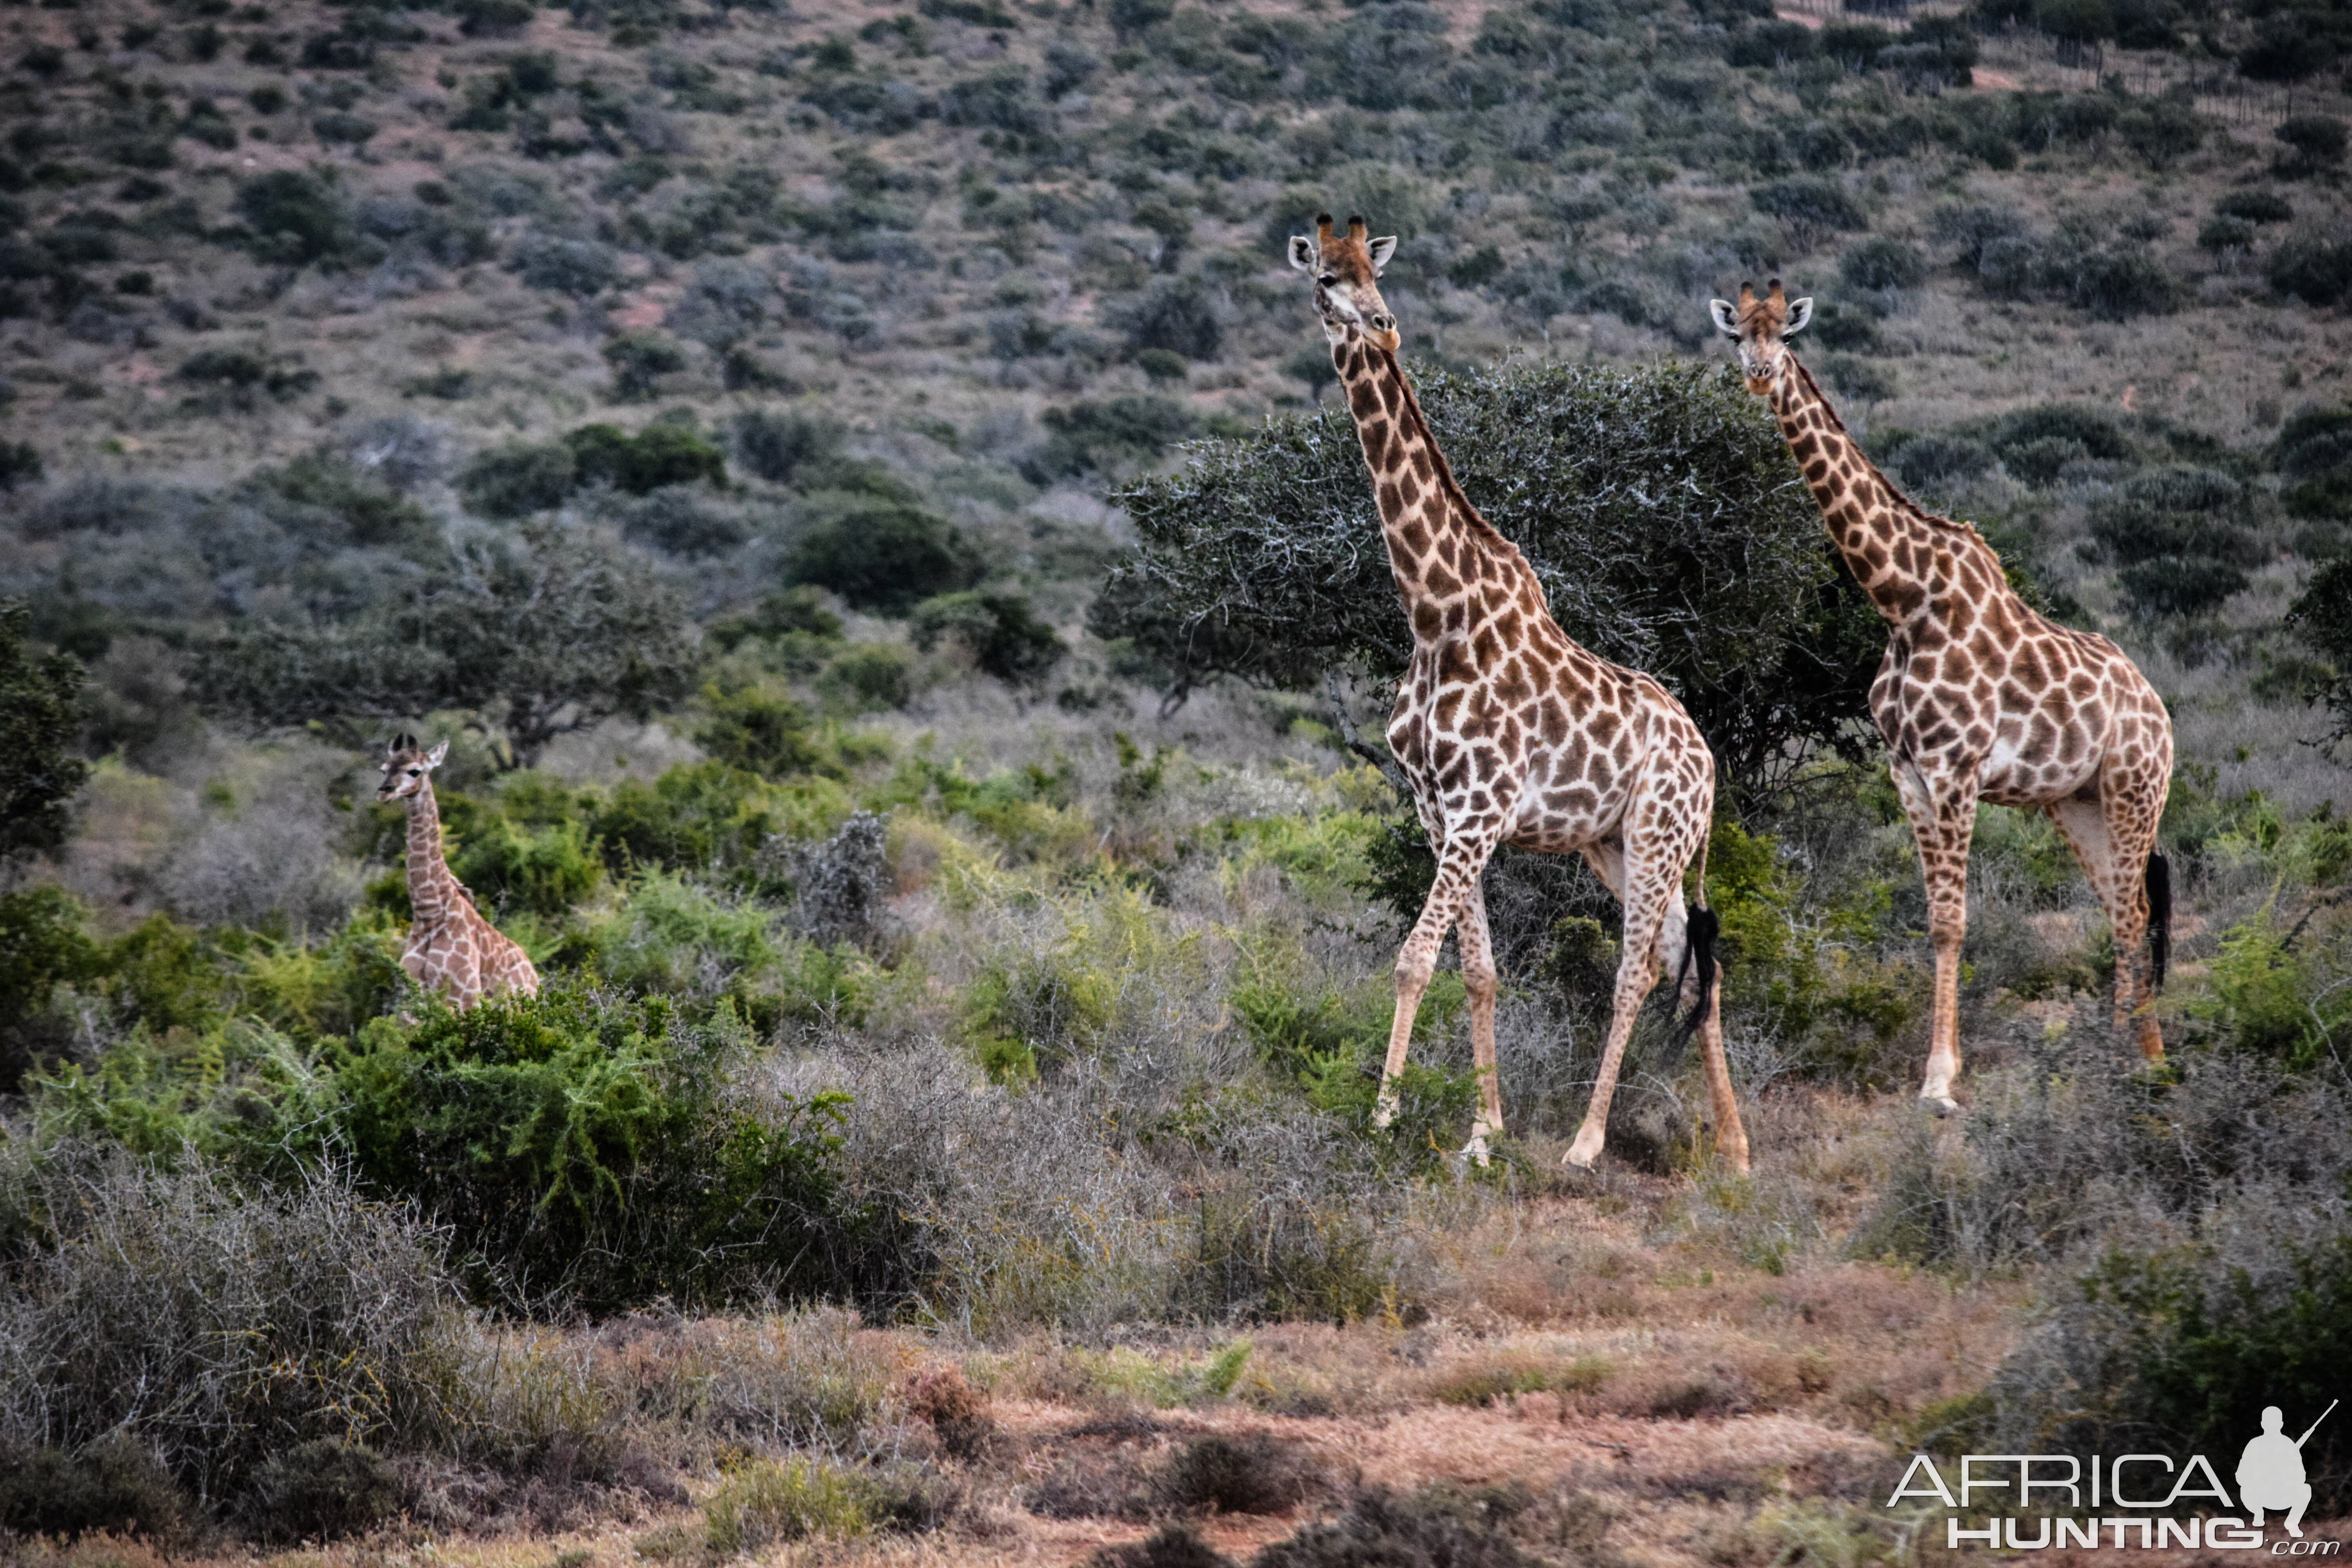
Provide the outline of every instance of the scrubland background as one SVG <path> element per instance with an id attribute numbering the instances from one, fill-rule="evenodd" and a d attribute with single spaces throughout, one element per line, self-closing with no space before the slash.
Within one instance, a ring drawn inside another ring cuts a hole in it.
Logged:
<path id="1" fill-rule="evenodd" d="M 2234 1451 L 2274 1402 L 2299 1431 L 2352 1358 L 2348 775 L 2352 486 L 2343 5 L 2056 0 L 1860 13 L 1735 1 L 782 5 L 465 0 L 449 7 L 53 0 L 0 10 L 0 691 L 10 723 L 0 917 L 0 1556 L 30 1563 L 728 1560 L 1790 1564 L 1843 1568 L 1941 1550 L 1937 1521 L 1881 1506 L 1910 1451 Z M 1402 237 L 1384 288 L 1472 496 L 1528 541 L 1576 634 L 1668 671 L 1730 761 L 1709 868 L 1730 960 L 1725 1013 L 1757 1173 L 1712 1162 L 1695 1071 L 1662 1016 L 1644 1023 L 1599 1175 L 1559 1175 L 1604 1022 L 1616 912 L 1580 868 L 1498 861 L 1507 1157 L 1459 1170 L 1471 1093 L 1459 984 L 1433 990 L 1400 1127 L 1368 1125 L 1392 954 L 1427 871 L 1376 752 L 1385 591 L 1310 303 L 1280 247 L 1326 209 Z M 1774 275 L 1819 303 L 1801 351 L 1895 479 L 1987 531 L 2038 605 L 2119 639 L 2172 703 L 2181 762 L 2164 835 L 2181 896 L 2161 1073 L 2108 1033 L 2105 923 L 2046 823 L 1989 807 L 1979 823 L 1963 1010 L 1967 1114 L 1915 1120 L 1928 972 L 1916 864 L 1853 699 L 1876 654 L 1768 422 L 1720 369 L 1705 301 Z M 401 818 L 372 805 L 372 755 L 401 727 L 451 743 L 438 784 L 455 869 L 547 976 L 541 998 L 453 1017 L 404 983 Z M 1622 437 L 1634 477 L 1715 453 L 1704 487 L 1588 494 L 1575 420 Z M 2341 1422 L 2306 1451 L 2328 1517 L 2352 1478 Z M 1709 538 L 1772 563 L 1771 595 L 1707 574 Z"/>

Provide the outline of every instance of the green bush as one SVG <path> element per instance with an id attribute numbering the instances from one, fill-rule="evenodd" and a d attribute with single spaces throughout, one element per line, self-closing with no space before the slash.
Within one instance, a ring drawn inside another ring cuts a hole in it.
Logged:
<path id="1" fill-rule="evenodd" d="M 1008 683 L 1034 685 L 1042 680 L 1069 650 L 1049 625 L 1037 618 L 1025 596 L 1012 594 L 966 593 L 936 596 L 915 606 L 909 626 L 917 647 L 929 653 L 942 638 L 952 638 L 963 646 L 980 669 Z"/>
<path id="2" fill-rule="evenodd" d="M 2333 169 L 2346 162 L 2348 131 L 2342 118 L 2322 114 L 2291 115 L 2275 127 L 2273 134 L 2287 150 L 2280 158 L 2279 172 L 2292 177 L 2311 175 Z"/>
<path id="3" fill-rule="evenodd" d="M 819 673 L 816 687 L 831 709 L 853 713 L 897 710 L 904 708 L 914 699 L 916 669 L 914 658 L 904 647 L 890 644 L 866 644 L 852 647 L 831 659 Z"/>
<path id="4" fill-rule="evenodd" d="M 2315 306 L 2330 307 L 2352 293 L 2352 242 L 2334 243 L 2317 235 L 2296 235 L 2281 242 L 2264 263 L 2264 279 L 2280 294 L 2299 298 Z"/>
<path id="5" fill-rule="evenodd" d="M 1868 219 L 1840 183 L 1820 176 L 1784 179 L 1755 187 L 1749 193 L 1751 205 L 1759 211 L 1781 219 L 1801 248 L 1808 248 L 1828 233 L 1858 231 L 1868 228 Z"/>
<path id="6" fill-rule="evenodd" d="M 519 824 L 502 813 L 457 814 L 444 809 L 457 844 L 449 860 L 452 869 L 486 911 L 499 916 L 511 910 L 546 916 L 561 916 L 593 894 L 604 874 L 597 843 L 590 837 L 587 824 L 580 820 L 559 821 L 534 828 Z"/>
<path id="7" fill-rule="evenodd" d="M 702 688 L 702 706 L 708 719 L 695 731 L 695 739 L 712 757 L 730 765 L 769 777 L 806 772 L 817 767 L 824 758 L 810 731 L 804 711 L 789 696 L 759 685 L 746 684 L 728 689 L 714 682 Z"/>
<path id="8" fill-rule="evenodd" d="M 45 462 L 39 451 L 28 443 L 0 441 L 0 493 L 13 492 L 18 486 L 37 483 L 45 475 Z"/>
<path id="9" fill-rule="evenodd" d="M 724 1011 L 707 1025 L 689 1025 L 677 1005 L 660 996 L 633 1001 L 575 982 L 551 980 L 538 997 L 501 997 L 460 1015 L 435 1006 L 413 1027 L 378 1019 L 331 1057 L 343 1107 L 339 1131 L 356 1175 L 370 1191 L 415 1201 L 449 1230 L 456 1253 L 477 1278 L 536 1299 L 559 1294 L 593 1311 L 614 1310 L 664 1296 L 699 1303 L 767 1293 L 788 1297 L 839 1287 L 836 1233 L 828 1169 L 836 1105 L 828 1096 L 782 1101 L 765 1121 L 729 1099 L 726 1074 L 751 1041 Z"/>
<path id="10" fill-rule="evenodd" d="M 1024 469 L 1035 482 L 1049 483 L 1055 479 L 1090 472 L 1108 472 L 1153 461 L 1175 444 L 1200 434 L 1200 421 L 1181 404 L 1161 396 L 1128 395 L 1046 410 L 1043 421 L 1052 435 L 1041 448 L 1024 462 Z"/>
<path id="11" fill-rule="evenodd" d="M 576 479 L 576 463 L 570 447 L 558 443 L 537 445 L 512 443 L 481 452 L 469 460 L 456 482 L 458 493 L 468 510 L 482 517 L 509 520 L 558 508 L 571 494 Z"/>
<path id="12" fill-rule="evenodd" d="M 853 503 L 805 532 L 791 552 L 789 574 L 793 581 L 830 588 L 854 605 L 887 615 L 904 615 L 921 600 L 966 587 L 978 574 L 978 564 L 960 531 L 935 515 L 902 502 L 877 500 Z"/>
<path id="13" fill-rule="evenodd" d="M 280 263 L 331 263 L 340 261 L 355 247 L 356 234 L 341 192 L 327 178 L 307 171 L 278 170 L 249 177 L 239 184 L 232 205 L 236 215 L 254 233 L 253 247 L 261 259 Z"/>
<path id="14" fill-rule="evenodd" d="M 58 987 L 87 984 L 103 972 L 102 952 L 83 931 L 84 912 L 78 902 L 60 889 L 33 888 L 0 897 L 0 1094 L 15 1093 L 25 1074 L 58 1053 L 71 1038 L 70 1019 L 52 1008 Z"/>
<path id="15" fill-rule="evenodd" d="M 2231 563 L 2201 556 L 2158 556 L 2126 567 L 2116 574 L 2126 602 L 2137 615 L 2147 617 L 2193 617 L 2209 614 L 2252 582 L 2247 572 Z"/>
<path id="16" fill-rule="evenodd" d="M 831 781 L 805 778 L 776 784 L 719 759 L 671 768 L 651 784 L 628 779 L 616 785 L 590 824 L 614 874 L 651 866 L 725 877 L 745 886 L 758 886 L 753 862 L 769 838 L 823 837 L 849 815 L 847 794 Z"/>
<path id="17" fill-rule="evenodd" d="M 1872 237 L 1850 247 L 1840 257 L 1840 275 L 1848 284 L 1859 289 L 1885 290 L 1916 286 L 1926 275 L 1927 258 L 1913 246 L 1887 237 Z"/>
<path id="18" fill-rule="evenodd" d="M 2283 426 L 2274 451 L 2284 485 L 2282 498 L 2290 515 L 2310 518 L 2352 518 L 2352 405 L 2317 405 L 2297 410 Z"/>
<path id="19" fill-rule="evenodd" d="M 2231 192 L 2215 202 L 2213 211 L 2219 216 L 2237 218 L 2254 225 L 2267 225 L 2291 221 L 2294 216 L 2293 206 L 2278 193 L 2264 188 Z"/>
<path id="20" fill-rule="evenodd" d="M 819 417 L 801 413 L 750 410 L 736 416 L 731 427 L 738 461 L 760 478 L 779 484 L 793 483 L 805 467 L 837 457 L 843 437 L 837 426 Z"/>
<path id="21" fill-rule="evenodd" d="M 2221 1243 L 2149 1255 L 2113 1247 L 2076 1280 L 2080 1302 L 2056 1315 L 2079 1346 L 2061 1364 L 2077 1375 L 2098 1368 L 2085 1391 L 2060 1405 L 2032 1340 L 2005 1367 L 1993 1386 L 2004 1424 L 2012 1433 L 2034 1422 L 2046 1442 L 2110 1453 L 2121 1443 L 2141 1451 L 2233 1453 L 2260 1430 L 2265 1406 L 2281 1406 L 2292 1435 L 2324 1414 L 2340 1385 L 2340 1368 L 2352 1353 L 2352 1241 L 2337 1237 L 2305 1240 L 2273 1221 L 2245 1226 Z M 2352 1500 L 2352 1441 L 2330 1421 L 2322 1423 L 2302 1451 L 2315 1516 L 2332 1516 Z"/>
<path id="22" fill-rule="evenodd" d="M 2287 624 L 2333 662 L 2336 675 L 2320 694 L 2337 719 L 2331 741 L 2339 744 L 2352 735 L 2352 557 L 2339 557 L 2323 563 L 2288 609 Z"/>
<path id="23" fill-rule="evenodd" d="M 85 682 L 81 662 L 62 650 L 37 654 L 26 641 L 32 611 L 21 602 L 0 601 L 0 864 L 26 850 L 51 848 L 63 843 L 69 827 L 68 804 L 86 778 L 89 765 L 72 752 L 81 721 L 81 694 Z"/>
<path id="24" fill-rule="evenodd" d="M 701 482 L 722 486 L 727 482 L 723 453 L 694 432 L 668 424 L 654 424 L 633 437 L 609 424 L 592 424 L 571 431 L 562 439 L 572 455 L 578 483 L 607 483 L 626 493 L 639 496 L 667 486 Z"/>
<path id="25" fill-rule="evenodd" d="M 600 353 L 614 374 L 615 395 L 625 402 L 651 398 L 661 377 L 685 369 L 688 362 L 683 350 L 668 335 L 649 330 L 635 330 L 621 333 L 606 342 Z"/>

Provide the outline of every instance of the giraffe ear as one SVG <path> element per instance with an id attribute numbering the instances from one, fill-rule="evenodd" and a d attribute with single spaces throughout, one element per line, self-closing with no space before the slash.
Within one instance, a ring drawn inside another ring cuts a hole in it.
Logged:
<path id="1" fill-rule="evenodd" d="M 1791 336 L 1803 330 L 1810 321 L 1813 303 L 1811 296 L 1793 300 L 1789 307 L 1786 321 L 1782 330 L 1782 337 Z"/>
<path id="2" fill-rule="evenodd" d="M 1303 236 L 1293 236 L 1289 238 L 1287 253 L 1289 263 L 1295 269 L 1312 275 L 1319 269 L 1319 250 L 1314 240 Z"/>
<path id="3" fill-rule="evenodd" d="M 1396 236 L 1378 237 L 1370 241 L 1368 249 L 1370 261 L 1376 274 L 1385 267 L 1396 250 L 1399 241 Z"/>
<path id="4" fill-rule="evenodd" d="M 1738 335 L 1738 326 L 1735 308 L 1727 301 L 1718 299 L 1710 300 L 1710 313 L 1715 323 L 1721 331 L 1735 338 Z"/>
<path id="5" fill-rule="evenodd" d="M 443 741 L 435 746 L 425 759 L 427 769 L 436 769 L 442 764 L 448 748 L 448 742 Z"/>

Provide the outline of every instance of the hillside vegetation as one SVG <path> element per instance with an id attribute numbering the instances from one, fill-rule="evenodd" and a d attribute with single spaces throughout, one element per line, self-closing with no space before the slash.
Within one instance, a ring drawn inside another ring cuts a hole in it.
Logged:
<path id="1" fill-rule="evenodd" d="M 258 1553 L 355 1564 L 446 1546 L 535 1566 L 776 1560 L 1322 1565 L 1402 1561 L 1857 1568 L 1941 1548 L 1882 1503 L 1898 1455 L 2234 1450 L 2271 1403 L 2307 1424 L 2352 1354 L 2352 327 L 2346 126 L 2352 16 L 2331 0 L 1986 0 L 1962 11 L 1572 0 L 1489 5 L 922 0 L 917 6 L 460 0 L 450 7 L 49 0 L 0 26 L 0 1557 L 59 1568 Z M 1491 1169 L 1455 1163 L 1475 1097 L 1459 980 L 1432 987 L 1395 1124 L 1371 1125 L 1393 954 L 1431 867 L 1375 742 L 1403 638 L 1352 433 L 1284 239 L 1327 210 L 1403 238 L 1385 284 L 1433 424 L 1474 500 L 1524 547 L 1573 635 L 1670 680 L 1710 734 L 1727 784 L 1706 863 L 1755 1177 L 1715 1164 L 1696 1067 L 1657 1007 L 1636 1037 L 1598 1175 L 1565 1176 L 1617 962 L 1617 908 L 1581 865 L 1507 851 L 1491 868 L 1507 1141 Z M 1960 1119 L 1915 1120 L 1930 975 L 1917 863 L 1860 705 L 1882 644 L 1767 416 L 1720 363 L 1706 300 L 1773 275 L 1818 302 L 1801 353 L 1894 479 L 1981 529 L 2047 614 L 2117 637 L 2172 705 L 2181 760 L 2163 831 L 2180 895 L 2161 1071 L 2110 1035 L 2106 924 L 2047 821 L 1987 807 L 1972 868 Z M 386 734 L 448 742 L 436 785 L 454 871 L 547 978 L 541 995 L 454 1015 L 405 981 L 403 817 L 371 799 Z M 2305 1452 L 2324 1517 L 2352 1508 L 2352 1427 L 2322 1427 Z"/>

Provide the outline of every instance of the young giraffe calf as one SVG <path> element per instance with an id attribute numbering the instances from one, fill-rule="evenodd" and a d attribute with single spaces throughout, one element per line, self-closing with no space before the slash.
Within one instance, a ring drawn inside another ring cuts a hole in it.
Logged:
<path id="1" fill-rule="evenodd" d="M 2110 920 L 2117 955 L 2116 1025 L 2134 1024 L 2144 1058 L 2160 1061 L 2164 1049 L 2152 1000 L 2163 979 L 2170 903 L 2168 868 L 2155 843 L 2173 768 L 2173 731 L 2162 699 L 2114 641 L 2050 623 L 2011 589 L 1999 557 L 1971 526 L 1927 512 L 1892 485 L 1853 439 L 1786 342 L 1810 321 L 1811 300 L 1788 300 L 1777 278 L 1763 299 L 1744 284 L 1738 305 L 1712 300 L 1715 323 L 1735 341 L 1748 390 L 1767 396 L 1839 551 L 1890 628 L 1887 649 L 1868 699 L 1923 865 L 1935 964 L 1935 1005 L 1923 1101 L 1940 1115 L 1958 1109 L 1951 1091 L 1959 1068 L 1957 1004 L 1970 842 L 1979 801 L 2046 812 L 2073 849 Z"/>
<path id="2" fill-rule="evenodd" d="M 407 800 L 406 859 L 414 916 L 410 935 L 401 959 L 402 967 L 418 984 L 444 993 L 459 1011 L 486 997 L 512 993 L 535 996 L 541 981 L 524 951 L 478 913 L 469 893 L 452 873 L 444 856 L 440 823 L 430 775 L 446 755 L 446 741 L 425 753 L 412 736 L 404 734 L 392 741 L 377 795 L 378 801 Z"/>
<path id="3" fill-rule="evenodd" d="M 1455 481 L 1395 356 L 1401 338 L 1375 282 L 1397 240 L 1370 239 L 1364 219 L 1352 216 L 1343 236 L 1321 215 L 1317 238 L 1292 237 L 1290 262 L 1315 280 L 1314 301 L 1370 469 L 1395 584 L 1415 642 L 1386 734 L 1439 866 L 1433 889 L 1396 963 L 1396 1004 L 1381 1093 L 1380 1122 L 1391 1118 L 1415 1019 L 1447 930 L 1457 925 L 1481 1102 L 1465 1153 L 1483 1163 L 1490 1137 L 1503 1131 L 1494 1028 L 1497 983 L 1480 880 L 1489 856 L 1504 842 L 1545 854 L 1581 853 L 1622 904 L 1624 938 L 1610 1027 L 1589 1109 L 1564 1163 L 1588 1168 L 1601 1153 L 1616 1077 L 1641 1005 L 1664 972 L 1672 972 L 1693 1011 L 1714 1110 L 1717 1150 L 1735 1171 L 1747 1172 L 1749 1153 L 1723 1053 L 1713 917 L 1705 908 L 1704 852 L 1711 825 L 1715 779 L 1712 752 L 1683 706 L 1653 677 L 1604 661 L 1572 641 L 1551 616 L 1543 586 L 1517 547 L 1485 521 Z M 1694 856 L 1701 860 L 1698 911 L 1687 911 L 1682 887 Z"/>

